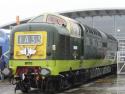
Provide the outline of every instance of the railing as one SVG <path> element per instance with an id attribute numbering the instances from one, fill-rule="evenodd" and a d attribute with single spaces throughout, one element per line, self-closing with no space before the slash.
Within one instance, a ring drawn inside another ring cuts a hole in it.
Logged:
<path id="1" fill-rule="evenodd" d="M 118 51 L 117 54 L 117 74 L 125 74 L 125 51 Z"/>

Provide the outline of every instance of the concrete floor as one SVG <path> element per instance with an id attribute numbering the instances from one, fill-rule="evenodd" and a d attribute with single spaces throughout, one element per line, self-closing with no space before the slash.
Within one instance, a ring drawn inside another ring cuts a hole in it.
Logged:
<path id="1" fill-rule="evenodd" d="M 93 82 L 86 84 L 83 85 L 69 90 L 67 90 L 61 93 L 57 93 L 60 94 L 125 94 L 125 75 L 121 75 L 117 76 L 116 75 L 112 75 L 107 77 L 106 77 L 102 79 L 99 79 Z M 14 88 L 15 86 L 9 84 L 8 82 L 4 81 L 5 82 L 0 82 L 0 94 L 15 94 L 14 92 Z M 44 94 L 38 91 L 32 91 L 28 94 Z M 19 91 L 18 90 L 16 94 L 23 94 L 23 93 Z"/>
<path id="2" fill-rule="evenodd" d="M 121 75 L 117 76 L 115 75 L 111 75 L 113 76 L 109 76 L 102 79 L 99 79 L 95 81 L 81 86 L 77 88 L 66 91 L 63 93 L 59 93 L 62 94 L 125 94 L 125 75 Z"/>

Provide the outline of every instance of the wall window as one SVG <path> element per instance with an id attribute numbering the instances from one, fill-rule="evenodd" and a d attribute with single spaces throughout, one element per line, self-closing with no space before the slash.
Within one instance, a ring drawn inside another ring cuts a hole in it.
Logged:
<path id="1" fill-rule="evenodd" d="M 107 43 L 105 42 L 103 42 L 102 45 L 103 47 L 107 47 Z"/>

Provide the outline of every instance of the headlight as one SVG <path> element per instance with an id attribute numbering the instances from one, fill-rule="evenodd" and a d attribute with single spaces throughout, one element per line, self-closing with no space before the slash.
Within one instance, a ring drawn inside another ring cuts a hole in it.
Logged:
<path id="1" fill-rule="evenodd" d="M 45 68 L 41 69 L 41 75 L 44 75 L 45 76 L 50 74 L 50 70 Z"/>

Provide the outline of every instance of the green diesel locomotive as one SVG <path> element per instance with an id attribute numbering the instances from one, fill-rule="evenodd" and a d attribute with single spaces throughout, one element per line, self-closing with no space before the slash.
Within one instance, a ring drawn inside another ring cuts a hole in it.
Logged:
<path id="1" fill-rule="evenodd" d="M 28 23 L 16 26 L 12 31 L 11 38 L 11 45 L 9 67 L 11 69 L 15 79 L 16 79 L 16 86 L 15 90 L 20 90 L 23 92 L 27 92 L 32 88 L 37 88 L 43 91 L 48 92 L 52 92 L 62 90 L 70 87 L 76 84 L 84 83 L 85 81 L 107 74 L 111 73 L 116 72 L 116 58 L 117 44 L 117 40 L 112 36 L 80 23 L 80 22 L 74 20 L 60 15 L 54 14 L 43 14 L 29 21 Z"/>

